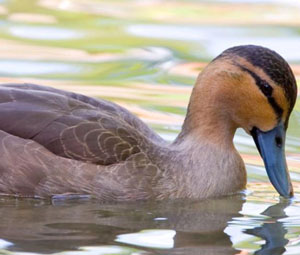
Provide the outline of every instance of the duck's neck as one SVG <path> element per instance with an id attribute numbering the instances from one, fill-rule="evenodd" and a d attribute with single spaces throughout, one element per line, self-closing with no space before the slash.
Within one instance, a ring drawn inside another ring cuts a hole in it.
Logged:
<path id="1" fill-rule="evenodd" d="M 186 196 L 196 198 L 200 198 L 228 194 L 235 192 L 244 188 L 246 181 L 246 174 L 244 164 L 240 156 L 233 146 L 233 137 L 237 127 L 231 119 L 226 110 L 221 107 L 222 103 L 218 102 L 217 98 L 207 91 L 196 85 L 193 91 L 187 113 L 182 130 L 175 141 L 171 145 L 171 150 L 166 153 L 162 164 L 165 168 L 170 169 L 171 175 L 175 179 L 184 179 L 177 191 L 183 193 L 177 196 Z"/>
<path id="2" fill-rule="evenodd" d="M 193 90 L 188 108 L 187 114 L 181 131 L 174 143 L 175 145 L 192 143 L 193 144 L 202 144 L 204 143 L 215 144 L 221 147 L 233 147 L 233 140 L 234 134 L 237 128 L 235 124 L 231 119 L 226 110 L 222 108 L 222 105 L 218 97 L 216 97 L 209 91 L 205 89 L 205 86 L 201 86 L 201 84 L 197 84 Z"/>

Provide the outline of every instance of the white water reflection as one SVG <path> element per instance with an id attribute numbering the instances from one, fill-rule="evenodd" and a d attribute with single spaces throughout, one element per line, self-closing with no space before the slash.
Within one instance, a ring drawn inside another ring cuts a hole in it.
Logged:
<path id="1" fill-rule="evenodd" d="M 79 38 L 83 36 L 80 32 L 71 30 L 69 29 L 46 26 L 32 27 L 34 26 L 26 26 L 22 25 L 24 26 L 11 26 L 9 29 L 10 33 L 14 36 L 28 39 L 45 40 L 65 40 Z"/>
<path id="2" fill-rule="evenodd" d="M 143 230 L 137 233 L 131 233 L 118 235 L 115 241 L 122 243 L 139 246 L 146 247 L 164 249 L 169 249 L 174 247 L 174 236 L 176 235 L 176 231 L 172 230 L 159 229 L 155 230 Z"/>
<path id="3" fill-rule="evenodd" d="M 215 43 L 211 43 L 207 45 L 207 50 L 210 55 L 217 55 L 221 52 L 228 48 L 238 45 L 242 45 L 251 44 L 260 45 L 274 50 L 284 57 L 288 61 L 295 62 L 300 60 L 300 53 L 299 49 L 300 41 L 300 37 L 295 37 L 297 36 L 291 37 L 286 38 L 270 37 L 250 37 L 232 38 L 226 37 L 222 40 L 222 44 Z"/>
<path id="4" fill-rule="evenodd" d="M 280 4 L 296 6 L 300 6 L 300 2 L 297 0 L 214 0 L 214 2 L 234 3 L 244 3 L 259 4 L 263 4 L 267 3 L 274 4 Z"/>
<path id="5" fill-rule="evenodd" d="M 73 65 L 61 63 L 51 62 L 25 61 L 15 60 L 17 61 L 11 60 L 0 60 L 0 74 L 11 75 L 34 75 L 49 74 L 53 73 L 57 74 L 68 73 L 75 73 L 79 71 L 80 67 Z"/>
<path id="6" fill-rule="evenodd" d="M 78 251 L 69 251 L 52 254 L 55 255 L 121 255 L 119 254 L 126 255 L 131 255 L 129 254 L 136 255 L 143 254 L 144 252 L 136 250 L 136 249 L 118 246 L 99 246 L 91 247 L 93 246 L 89 246 L 85 247 L 80 247 Z"/>
<path id="7" fill-rule="evenodd" d="M 244 203 L 242 211 L 243 217 L 237 217 L 232 220 L 224 231 L 229 235 L 234 247 L 238 249 L 252 253 L 264 255 L 262 254 L 293 254 L 290 249 L 291 245 L 286 237 L 290 232 L 285 223 L 292 220 L 286 212 L 288 208 L 290 208 L 291 200 L 283 200 L 276 204 L 270 205 L 266 203 L 259 204 L 250 202 Z M 252 243 L 253 245 L 248 249 L 242 248 L 244 243 Z"/>
<path id="8" fill-rule="evenodd" d="M 243 233 L 244 229 L 245 231 L 245 226 L 243 225 L 230 224 L 225 228 L 224 233 L 226 233 L 229 237 L 230 235 L 230 239 L 233 244 L 233 245 L 245 242 L 248 242 L 253 243 L 253 236 L 248 234 Z M 251 247 L 251 249 L 246 249 L 244 248 L 240 250 L 251 252 L 256 251 L 254 250 L 259 249 L 260 245 L 255 245 L 255 247 Z M 249 228 L 251 228 L 250 226 Z"/>
<path id="9" fill-rule="evenodd" d="M 299 52 L 300 39 L 299 35 L 291 28 L 279 28 L 273 29 L 269 27 L 242 27 L 210 26 L 203 26 L 153 25 L 155 24 L 146 25 L 136 24 L 128 27 L 128 32 L 136 36 L 152 38 L 160 38 L 185 41 L 193 41 L 198 42 L 205 47 L 205 50 L 194 54 L 202 58 L 213 58 L 218 55 L 227 48 L 239 45 L 253 44 L 260 45 L 270 48 L 276 51 L 289 61 L 300 61 L 300 50 Z M 220 38 L 217 41 L 216 38 Z"/>
<path id="10" fill-rule="evenodd" d="M 14 244 L 3 239 L 0 239 L 0 249 L 3 249 L 8 247 Z"/>
<path id="11" fill-rule="evenodd" d="M 136 249 L 127 247 L 107 245 L 108 246 L 102 245 L 104 246 L 86 246 L 78 247 L 78 250 L 69 251 L 65 251 L 56 253 L 49 253 L 52 255 L 139 255 L 144 254 L 144 251 L 140 251 Z M 1 254 L 12 255 L 42 255 L 45 253 L 37 253 L 23 252 L 19 252 L 3 251 L 3 253 L 1 253 L 2 251 L 0 250 L 0 255 Z M 1 241 L 0 239 L 0 244 L 1 246 Z M 0 249 L 3 247 L 0 246 Z"/>

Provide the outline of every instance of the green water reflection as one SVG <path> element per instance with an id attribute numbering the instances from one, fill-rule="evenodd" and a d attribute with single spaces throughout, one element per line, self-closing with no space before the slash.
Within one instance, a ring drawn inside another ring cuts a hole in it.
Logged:
<path id="1" fill-rule="evenodd" d="M 167 140 L 173 140 L 179 132 L 194 80 L 205 64 L 226 48 L 233 45 L 254 43 L 269 47 L 279 52 L 290 62 L 298 80 L 300 73 L 300 4 L 296 1 L 259 1 L 225 0 L 221 1 L 179 0 L 164 1 L 122 0 L 107 1 L 93 0 L 0 0 L 0 82 L 30 82 L 48 85 L 114 101 L 124 106 L 142 118 Z M 287 158 L 297 197 L 291 202 L 279 201 L 276 193 L 269 183 L 261 161 L 251 137 L 239 130 L 234 141 L 247 164 L 249 184 L 247 194 L 198 202 L 184 201 L 156 203 L 100 205 L 95 201 L 66 201 L 62 198 L 51 201 L 0 199 L 0 254 L 25 254 L 22 252 L 66 254 L 280 254 L 298 254 L 300 247 L 300 225 L 299 202 L 300 182 L 300 98 L 291 117 L 287 140 Z"/>

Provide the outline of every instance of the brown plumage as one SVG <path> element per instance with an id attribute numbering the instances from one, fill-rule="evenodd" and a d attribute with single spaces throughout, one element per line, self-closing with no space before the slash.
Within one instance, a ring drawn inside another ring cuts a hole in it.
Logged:
<path id="1" fill-rule="evenodd" d="M 110 102 L 52 88 L 31 84 L 6 84 L 0 87 L 0 192 L 4 194 L 27 196 L 50 197 L 57 194 L 89 194 L 103 201 L 114 200 L 121 201 L 149 199 L 181 198 L 186 197 L 196 199 L 229 194 L 245 188 L 246 176 L 244 164 L 240 156 L 234 148 L 232 140 L 236 129 L 241 126 L 249 133 L 254 126 L 266 132 L 278 124 L 278 116 L 269 100 L 261 91 L 252 75 L 242 68 L 247 68 L 269 83 L 273 90 L 273 99 L 283 111 L 279 119 L 287 123 L 289 115 L 294 104 L 296 89 L 292 75 L 287 84 L 277 84 L 270 74 L 270 66 L 264 71 L 263 67 L 252 62 L 244 55 L 229 51 L 213 61 L 199 76 L 192 94 L 186 119 L 182 131 L 174 142 L 170 144 L 166 142 L 139 119 L 123 108 Z M 246 51 L 261 50 L 271 55 L 276 53 L 261 47 L 254 49 L 249 46 L 241 46 Z M 290 70 L 282 64 L 282 73 Z"/>

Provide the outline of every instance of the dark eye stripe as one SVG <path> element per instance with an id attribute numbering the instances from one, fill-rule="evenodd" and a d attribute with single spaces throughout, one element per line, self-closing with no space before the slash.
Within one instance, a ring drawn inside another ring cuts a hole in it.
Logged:
<path id="1" fill-rule="evenodd" d="M 277 116 L 277 117 L 278 122 L 281 118 L 283 113 L 283 109 L 280 107 L 272 96 L 273 89 L 268 83 L 268 82 L 260 78 L 257 74 L 246 68 L 240 65 L 238 65 L 242 70 L 247 72 L 248 73 L 252 76 L 256 83 L 256 84 L 262 92 L 267 98 L 270 105 L 271 105 L 275 112 Z"/>
<path id="2" fill-rule="evenodd" d="M 244 67 L 240 66 L 240 68 L 244 71 L 248 72 L 254 79 L 256 83 L 256 84 L 265 95 L 267 97 L 272 97 L 273 89 L 268 83 L 268 82 L 262 79 L 255 73 L 248 69 Z"/>

